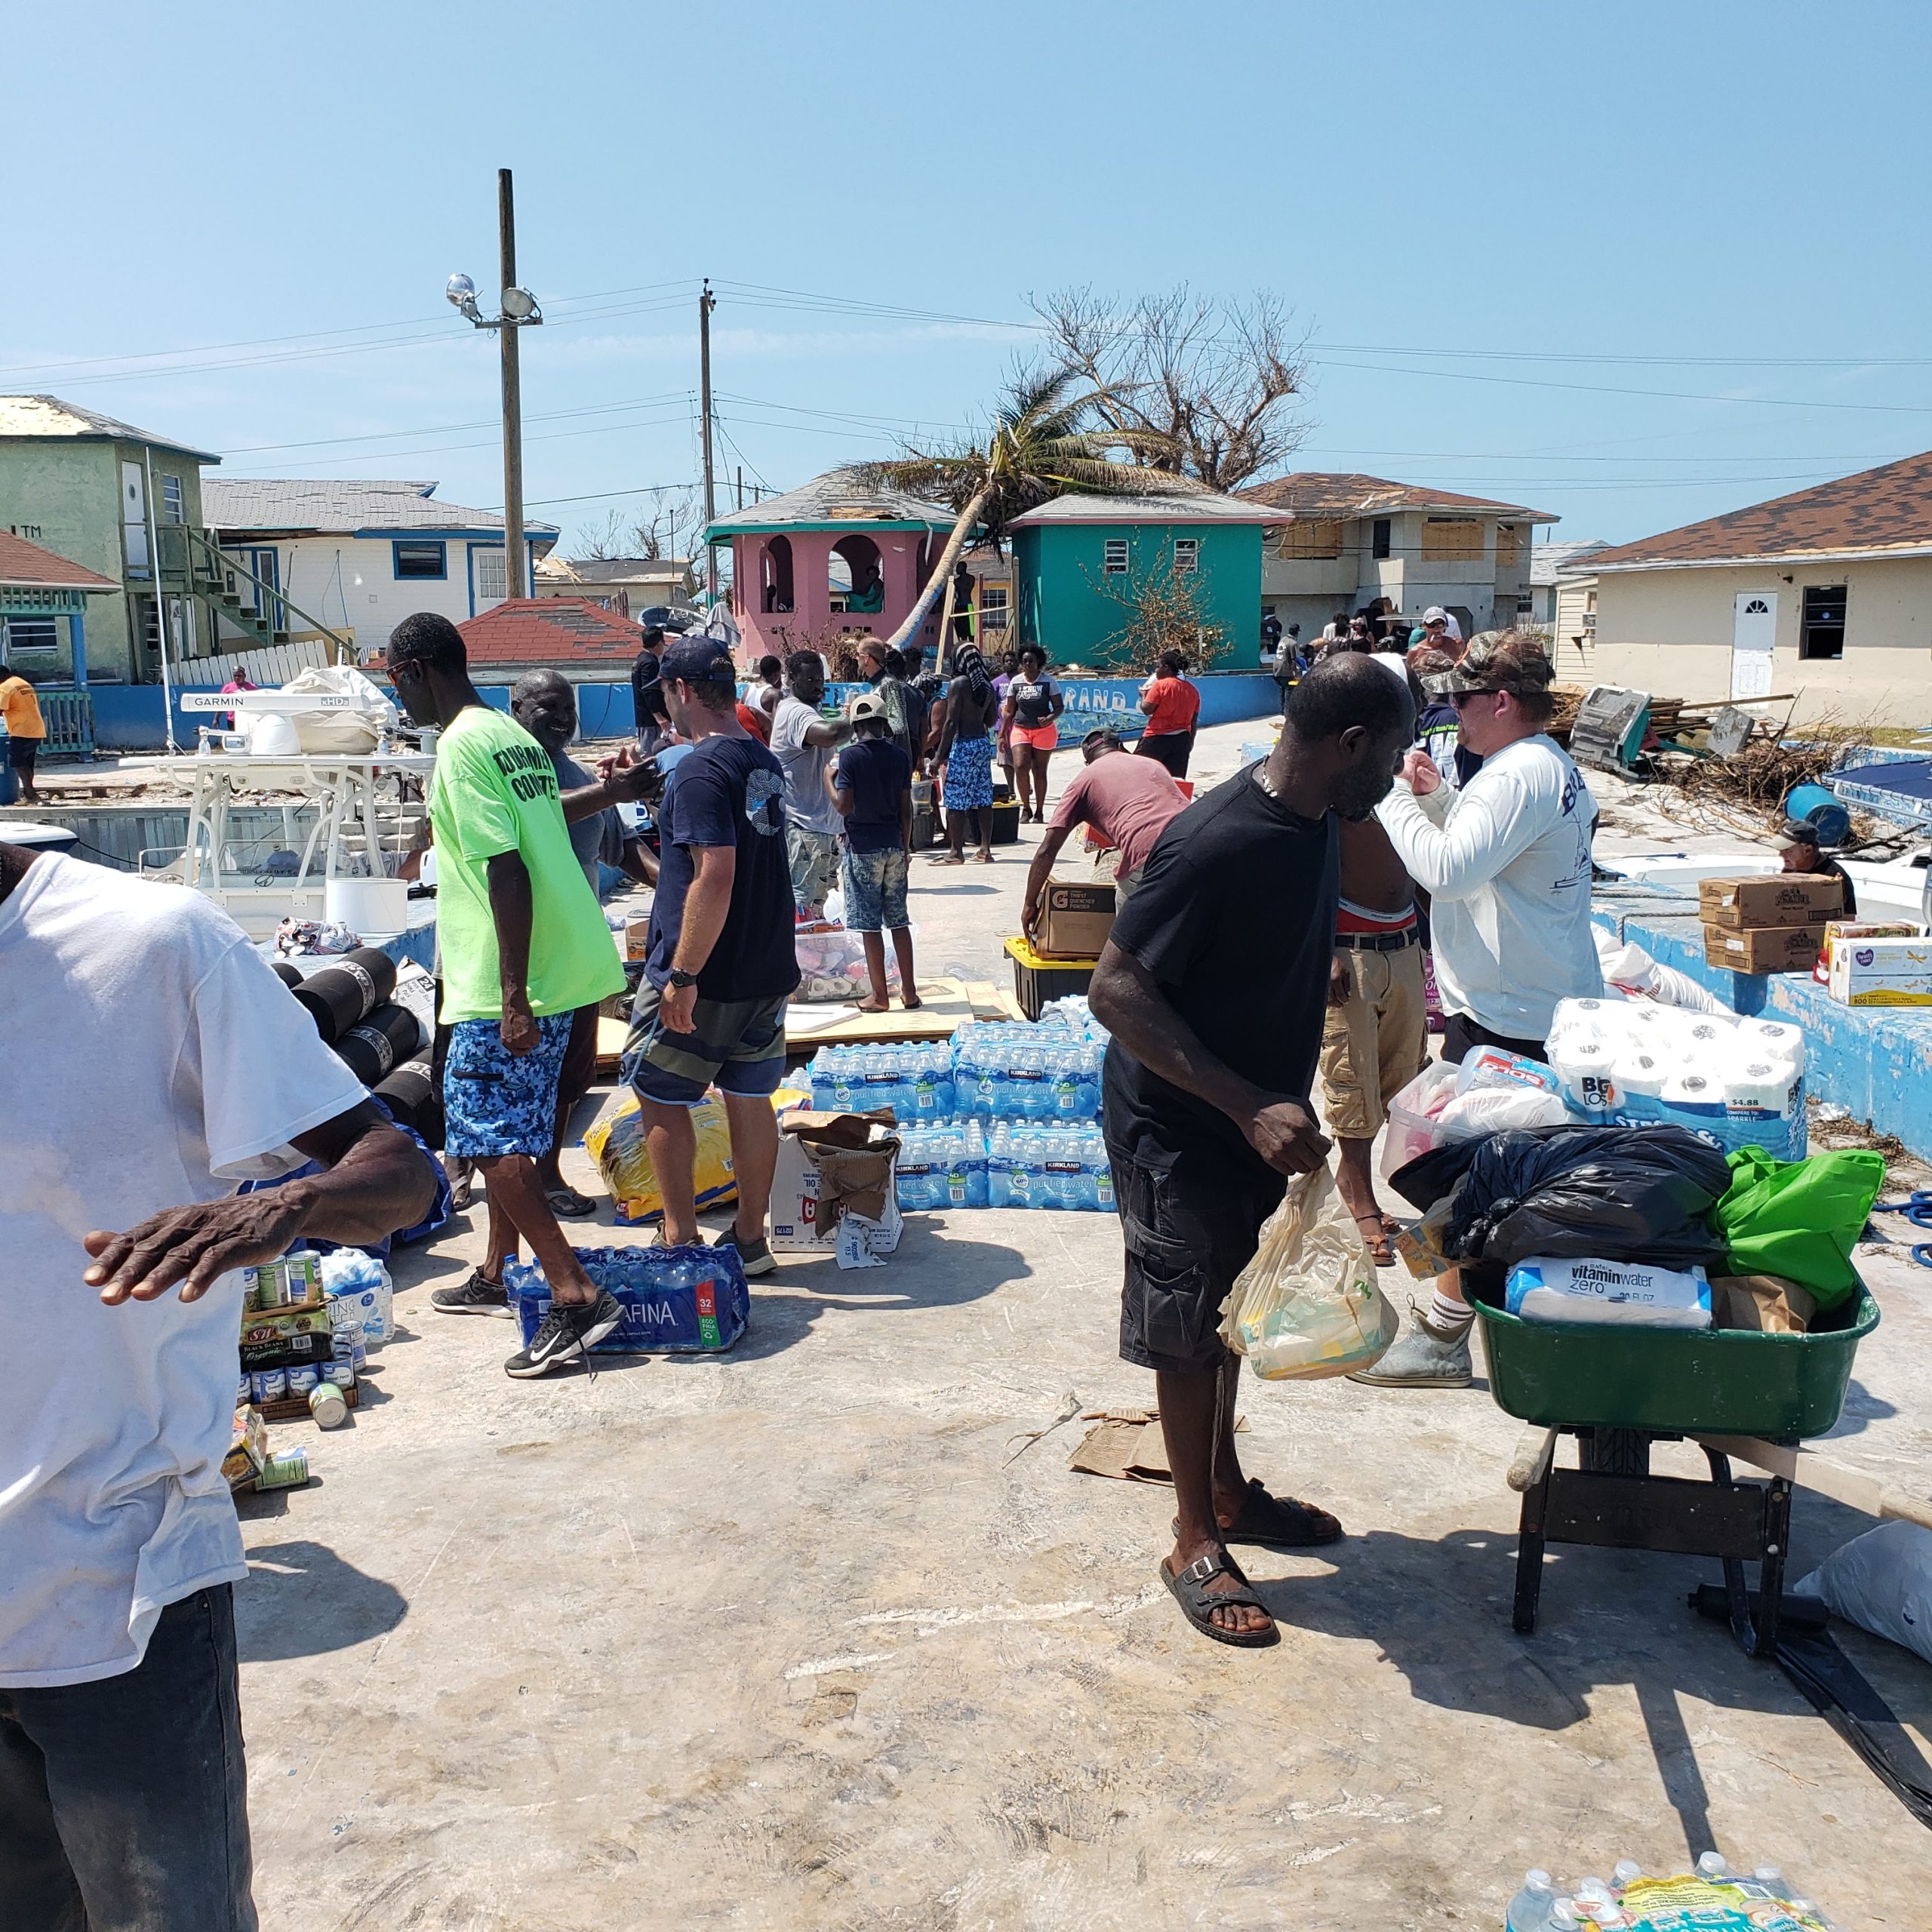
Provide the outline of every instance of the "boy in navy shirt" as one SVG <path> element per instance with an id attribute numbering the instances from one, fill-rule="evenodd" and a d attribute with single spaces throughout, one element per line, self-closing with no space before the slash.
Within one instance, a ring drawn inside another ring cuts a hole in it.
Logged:
<path id="1" fill-rule="evenodd" d="M 902 1004 L 908 1011 L 919 1008 L 907 905 L 907 884 L 912 816 L 911 761 L 890 735 L 890 721 L 884 700 L 875 694 L 858 698 L 851 711 L 856 734 L 826 773 L 827 791 L 844 823 L 841 885 L 845 926 L 863 937 L 871 990 L 858 1008 L 863 1012 L 884 1012 L 889 1006 L 883 934 L 891 934 L 901 986 Z"/>

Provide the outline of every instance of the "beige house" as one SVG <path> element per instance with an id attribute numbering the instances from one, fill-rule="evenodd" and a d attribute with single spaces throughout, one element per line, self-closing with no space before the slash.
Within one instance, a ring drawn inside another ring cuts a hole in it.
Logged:
<path id="1" fill-rule="evenodd" d="M 1932 721 L 1932 452 L 1589 555 L 1585 576 L 1558 580 L 1555 638 L 1559 667 L 1572 678 L 1580 667 L 1596 679 L 1697 701 L 1795 694 L 1797 720 L 1909 727 Z"/>
<path id="2" fill-rule="evenodd" d="M 1303 643 L 1312 642 L 1337 611 L 1361 610 L 1386 596 L 1396 614 L 1418 623 L 1425 609 L 1438 605 L 1455 616 L 1464 635 L 1530 620 L 1531 538 L 1534 525 L 1558 521 L 1554 514 L 1361 474 L 1306 472 L 1287 475 L 1239 494 L 1289 515 L 1289 521 L 1268 535 L 1263 552 L 1261 604 L 1284 625 L 1299 624 Z"/>
<path id="3" fill-rule="evenodd" d="M 565 558 L 553 552 L 537 560 L 533 571 L 534 595 L 538 598 L 565 598 L 592 601 L 620 617 L 636 617 L 641 611 L 657 606 L 694 605 L 699 582 L 691 560 L 680 558 L 623 558 L 592 560 Z"/>

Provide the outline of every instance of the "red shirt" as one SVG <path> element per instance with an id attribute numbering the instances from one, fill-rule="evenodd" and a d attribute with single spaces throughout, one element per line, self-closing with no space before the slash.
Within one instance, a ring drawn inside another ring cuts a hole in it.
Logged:
<path id="1" fill-rule="evenodd" d="M 1199 691 L 1183 677 L 1156 675 L 1151 681 L 1151 692 L 1155 700 L 1154 709 L 1148 714 L 1143 730 L 1146 735 L 1171 735 L 1192 731 L 1195 728 L 1200 707 Z"/>
<path id="2" fill-rule="evenodd" d="M 1091 823 L 1106 841 L 1120 850 L 1119 870 L 1123 875 L 1143 867 L 1161 832 L 1188 802 L 1164 767 L 1151 758 L 1138 758 L 1123 752 L 1106 753 L 1083 768 L 1064 792 L 1049 821 L 1050 826 L 1066 830 L 1082 823 Z"/>
<path id="3" fill-rule="evenodd" d="M 760 709 L 740 700 L 736 704 L 736 714 L 740 724 L 760 743 L 768 746 L 770 740 L 770 717 Z"/>

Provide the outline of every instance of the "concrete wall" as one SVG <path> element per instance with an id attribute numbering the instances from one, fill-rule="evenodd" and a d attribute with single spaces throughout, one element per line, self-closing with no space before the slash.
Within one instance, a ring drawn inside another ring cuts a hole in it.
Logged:
<path id="1" fill-rule="evenodd" d="M 1038 643 L 1056 664 L 1114 668 L 1122 655 L 1120 639 L 1130 620 L 1130 609 L 1108 594 L 1103 583 L 1126 588 L 1170 565 L 1175 537 L 1199 538 L 1199 605 L 1204 622 L 1221 626 L 1226 635 L 1219 666 L 1230 670 L 1253 669 L 1260 665 L 1263 528 L 1259 525 L 1074 525 L 1023 527 L 1013 535 L 1019 579 L 1019 641 Z M 1126 538 L 1130 567 L 1125 575 L 1104 579 L 1102 566 L 1106 540 Z"/>
<path id="2" fill-rule="evenodd" d="M 1773 691 L 1798 693 L 1797 721 L 1909 727 L 1932 723 L 1932 558 L 1820 565 L 1681 569 L 1601 573 L 1594 580 L 1597 598 L 1594 678 L 1699 701 L 1728 695 L 1736 595 L 1746 592 L 1777 597 Z M 1846 586 L 1845 653 L 1837 660 L 1800 660 L 1797 651 L 1804 589 Z"/>

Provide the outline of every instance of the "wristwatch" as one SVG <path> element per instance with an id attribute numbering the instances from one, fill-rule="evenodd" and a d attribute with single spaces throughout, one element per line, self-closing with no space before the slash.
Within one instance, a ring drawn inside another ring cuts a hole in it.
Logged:
<path id="1" fill-rule="evenodd" d="M 697 984 L 699 975 L 675 968 L 668 976 L 668 984 L 673 988 L 683 988 L 694 986 Z"/>

